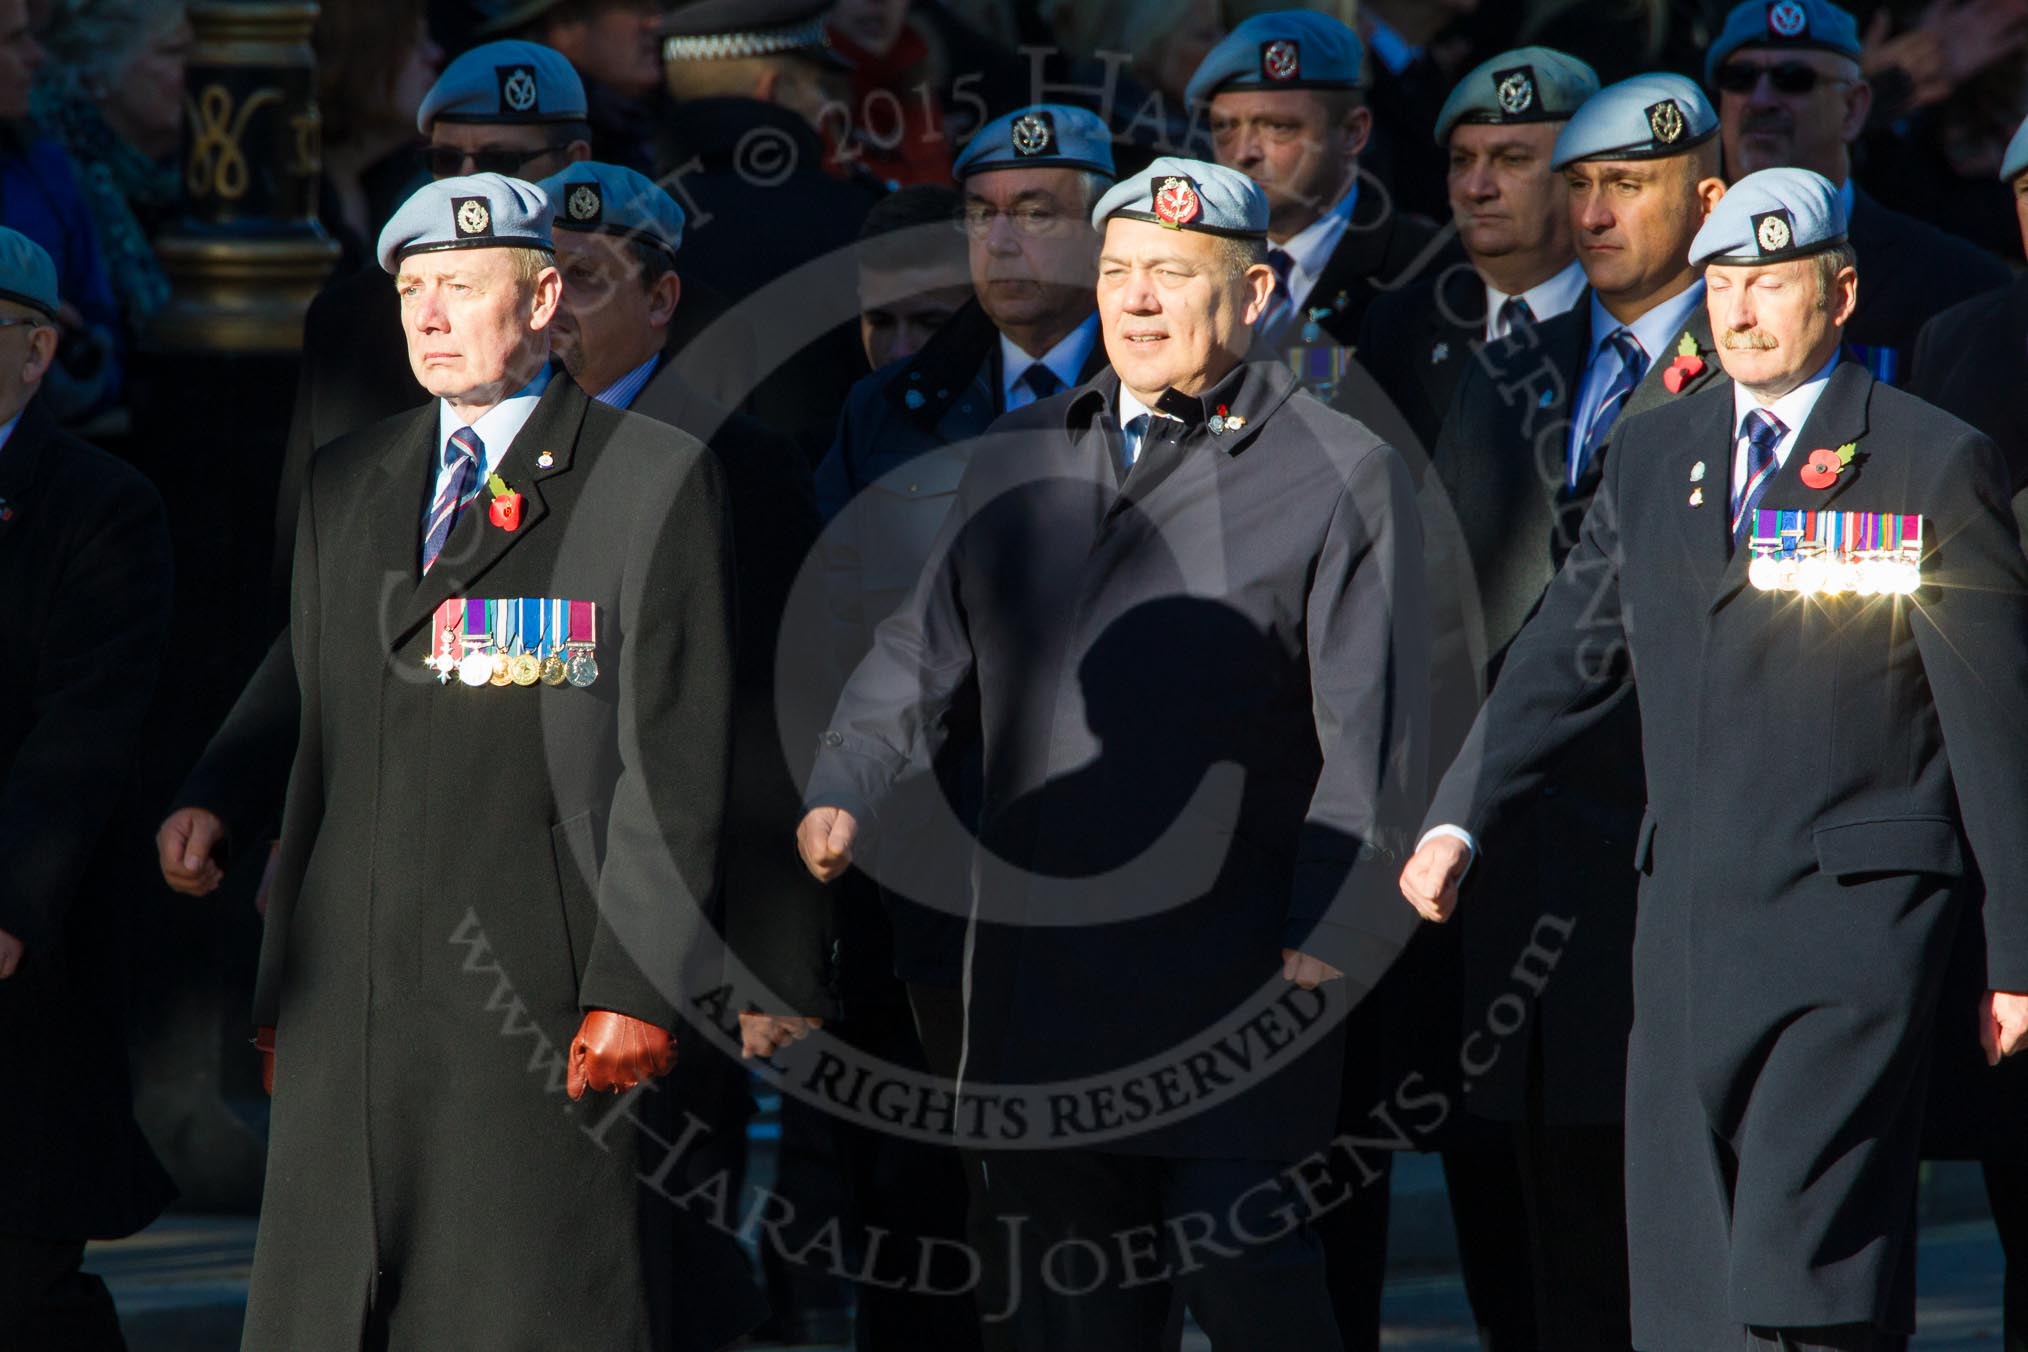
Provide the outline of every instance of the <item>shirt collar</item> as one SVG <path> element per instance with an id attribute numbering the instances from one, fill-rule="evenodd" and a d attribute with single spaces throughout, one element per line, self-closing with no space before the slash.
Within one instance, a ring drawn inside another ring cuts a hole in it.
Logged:
<path id="1" fill-rule="evenodd" d="M 1855 202 L 1855 186 L 1853 180 L 1848 173 L 1847 179 L 1839 186 L 1838 192 L 1840 202 L 1848 224 L 1848 230 Z"/>
<path id="2" fill-rule="evenodd" d="M 1587 279 L 1580 263 L 1574 260 L 1563 269 L 1548 279 L 1521 293 L 1518 298 L 1525 302 L 1534 318 L 1538 322 L 1566 312 L 1574 307 L 1583 292 Z M 1513 297 L 1486 283 L 1485 288 L 1487 299 L 1487 324 L 1489 337 L 1503 305 Z"/>
<path id="3" fill-rule="evenodd" d="M 18 414 L 0 426 L 0 451 L 3 451 L 20 423 L 22 415 Z"/>
<path id="4" fill-rule="evenodd" d="M 617 379 L 592 397 L 599 402 L 615 408 L 627 410 L 656 369 L 662 354 L 655 352 L 639 365 Z"/>
<path id="5" fill-rule="evenodd" d="M 1370 14 L 1366 16 L 1371 26 L 1367 36 L 1366 47 L 1392 74 L 1399 75 L 1404 69 L 1422 56 L 1423 49 L 1410 43 L 1396 30 L 1377 17 Z"/>
<path id="6" fill-rule="evenodd" d="M 1734 426 L 1735 440 L 1742 434 L 1744 421 L 1748 413 L 1757 408 L 1762 408 L 1778 420 L 1786 430 L 1781 443 L 1781 458 L 1785 460 L 1786 447 L 1804 424 L 1827 386 L 1831 374 L 1839 359 L 1835 350 L 1830 359 L 1813 375 L 1796 388 L 1767 405 L 1763 405 L 1743 386 L 1735 383 L 1733 387 L 1735 413 Z"/>
<path id="7" fill-rule="evenodd" d="M 1002 332 L 999 337 L 1002 360 L 1001 391 L 1003 408 L 1010 408 L 1018 390 L 1031 403 L 1033 394 L 1020 378 L 1038 360 L 1058 378 L 1063 388 L 1068 389 L 1082 383 L 1083 371 L 1099 339 L 1099 316 L 1095 312 L 1039 358 L 1031 357 Z"/>
<path id="8" fill-rule="evenodd" d="M 1624 326 L 1608 312 L 1594 291 L 1590 307 L 1591 338 L 1589 360 L 1595 361 L 1609 336 L 1622 327 L 1629 328 L 1641 345 L 1651 366 L 1673 356 L 1672 345 L 1693 312 L 1704 301 L 1705 283 L 1701 277 L 1681 293 L 1657 304 L 1633 322 Z"/>
<path id="9" fill-rule="evenodd" d="M 485 452 L 485 468 L 489 470 L 496 464 L 531 416 L 551 378 L 551 369 L 546 363 L 530 381 L 515 393 L 494 406 L 474 422 L 468 424 L 453 411 L 447 401 L 439 400 L 439 435 L 437 447 L 440 458 L 443 446 L 459 428 L 469 425 L 479 437 Z"/>
<path id="10" fill-rule="evenodd" d="M 1293 273 L 1302 275 L 1313 281 L 1321 273 L 1348 227 L 1358 200 L 1359 186 L 1356 179 L 1351 187 L 1331 209 L 1281 244 L 1269 244 L 1288 254 L 1293 262 Z"/>

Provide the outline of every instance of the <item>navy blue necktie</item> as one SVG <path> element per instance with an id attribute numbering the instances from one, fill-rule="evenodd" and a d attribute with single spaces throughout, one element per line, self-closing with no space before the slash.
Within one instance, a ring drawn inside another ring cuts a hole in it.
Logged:
<path id="1" fill-rule="evenodd" d="M 1736 485 L 1731 522 L 1733 547 L 1737 548 L 1750 532 L 1752 515 L 1777 471 L 1776 450 L 1787 429 L 1778 419 L 1763 409 L 1753 409 L 1743 421 L 1742 430 L 1748 442 L 1745 479 Z"/>
<path id="2" fill-rule="evenodd" d="M 1521 297 L 1510 297 L 1501 305 L 1496 321 L 1497 336 L 1504 337 L 1522 329 L 1534 327 L 1535 317 L 1527 301 Z"/>
<path id="3" fill-rule="evenodd" d="M 1062 388 L 1062 382 L 1052 370 L 1043 363 L 1038 361 L 1029 366 L 1020 378 L 1037 400 L 1046 399 Z"/>
<path id="4" fill-rule="evenodd" d="M 1292 255 L 1280 248 L 1270 246 L 1267 251 L 1267 262 L 1275 274 L 1276 290 L 1269 306 L 1257 324 L 1257 340 L 1264 345 L 1278 345 L 1294 314 L 1294 306 L 1290 283 L 1294 262 Z"/>
<path id="5" fill-rule="evenodd" d="M 1569 482 L 1573 487 L 1581 480 L 1629 397 L 1647 370 L 1648 356 L 1629 328 L 1621 327 L 1608 336 L 1606 344 L 1619 355 L 1620 369 L 1597 409 L 1580 445 L 1579 452 L 1570 465 Z"/>
<path id="6" fill-rule="evenodd" d="M 441 552 L 451 531 L 464 510 L 477 496 L 480 464 L 483 456 L 483 444 L 472 428 L 464 427 L 453 433 L 442 450 L 443 464 L 447 467 L 455 465 L 455 469 L 436 498 L 425 521 L 421 558 L 422 572 L 426 575 Z"/>

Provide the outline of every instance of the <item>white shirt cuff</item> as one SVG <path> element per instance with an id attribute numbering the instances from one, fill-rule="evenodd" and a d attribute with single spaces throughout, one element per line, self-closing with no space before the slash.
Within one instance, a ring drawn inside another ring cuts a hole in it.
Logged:
<path id="1" fill-rule="evenodd" d="M 1463 829 L 1454 825 L 1444 824 L 1433 827 L 1422 836 L 1417 844 L 1418 851 L 1432 839 L 1438 837 L 1449 837 L 1462 842 L 1470 852 L 1466 867 L 1467 873 L 1479 852 L 1478 847 L 1473 837 Z"/>

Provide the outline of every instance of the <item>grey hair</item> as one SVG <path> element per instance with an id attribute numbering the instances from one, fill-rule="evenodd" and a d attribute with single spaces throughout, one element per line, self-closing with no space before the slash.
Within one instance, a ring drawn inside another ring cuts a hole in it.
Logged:
<path id="1" fill-rule="evenodd" d="M 38 36 L 55 66 L 75 79 L 86 93 L 97 99 L 108 92 L 126 66 L 150 43 L 186 15 L 186 0 L 57 0 L 45 32 Z"/>
<path id="2" fill-rule="evenodd" d="M 1267 264 L 1267 245 L 1265 239 L 1250 237 L 1219 237 L 1220 253 L 1229 270 L 1229 276 L 1235 280 L 1245 275 L 1252 267 Z"/>
<path id="3" fill-rule="evenodd" d="M 1814 258 L 1820 291 L 1820 299 L 1828 301 L 1838 274 L 1846 267 L 1856 268 L 1856 248 L 1849 241 L 1816 254 Z"/>

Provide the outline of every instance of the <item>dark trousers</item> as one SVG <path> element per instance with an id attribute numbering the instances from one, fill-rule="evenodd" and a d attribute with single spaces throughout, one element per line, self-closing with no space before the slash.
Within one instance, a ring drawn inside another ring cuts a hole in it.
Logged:
<path id="1" fill-rule="evenodd" d="M 1905 1352 L 1909 1342 L 1907 1335 L 1886 1332 L 1869 1324 L 1779 1330 L 1767 1329 L 1747 1329 L 1743 1346 L 1750 1352 Z"/>
<path id="2" fill-rule="evenodd" d="M 1218 1352 L 1327 1349 L 1340 1345 L 1320 1242 L 1297 1219 L 1306 1208 L 1272 1161 L 1170 1159 L 1074 1150 L 996 1153 L 987 1159 L 987 1196 L 997 1222 L 1009 1229 L 1002 1250 L 1011 1254 L 1015 1346 L 1022 1352 L 1160 1352 L 1169 1337 L 1172 1293 L 1181 1298 Z"/>
<path id="3" fill-rule="evenodd" d="M 1554 1126 L 1537 1121 L 1522 1124 L 1515 1143 L 1521 1165 L 1521 1190 L 1528 1207 L 1528 1247 L 1535 1273 L 1535 1318 L 1542 1345 L 1563 1352 L 1626 1352 L 1634 1343 L 1627 1279 L 1626 1129 L 1617 1125 Z"/>
<path id="4" fill-rule="evenodd" d="M 124 1352 L 125 1344 L 110 1294 L 100 1277 L 80 1271 L 85 1248 L 83 1240 L 46 1240 L 0 1235 L 0 1344 L 15 1352 Z"/>
<path id="5" fill-rule="evenodd" d="M 1987 1161 L 1983 1167 L 1988 1199 L 2005 1257 L 2004 1296 L 2004 1328 L 2005 1352 L 2028 1352 L 2028 1163 Z"/>

